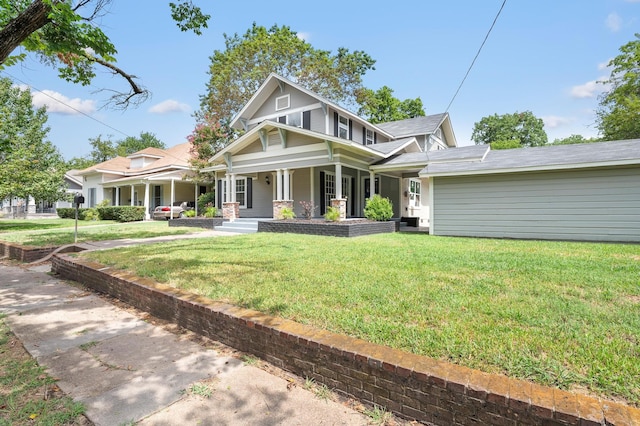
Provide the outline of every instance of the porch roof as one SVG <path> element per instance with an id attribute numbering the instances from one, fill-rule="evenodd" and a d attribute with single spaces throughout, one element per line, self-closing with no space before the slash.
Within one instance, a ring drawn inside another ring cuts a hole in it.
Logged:
<path id="1" fill-rule="evenodd" d="M 489 145 L 480 145 L 476 146 L 471 146 L 441 150 L 422 152 L 415 152 L 405 153 L 382 160 L 371 166 L 371 170 L 397 170 L 411 168 L 425 168 L 427 165 L 440 163 L 480 161 L 484 158 L 489 150 Z"/>
<path id="2" fill-rule="evenodd" d="M 111 187 L 141 184 L 148 182 L 156 182 L 158 183 L 174 181 L 185 181 L 189 182 L 189 171 L 173 170 L 162 173 L 151 173 L 144 175 L 114 179 L 103 183 L 102 187 Z"/>

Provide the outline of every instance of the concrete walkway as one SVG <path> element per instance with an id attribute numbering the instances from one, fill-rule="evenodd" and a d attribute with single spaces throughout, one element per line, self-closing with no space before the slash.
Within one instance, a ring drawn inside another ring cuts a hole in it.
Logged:
<path id="1" fill-rule="evenodd" d="M 314 394 L 281 378 L 229 356 L 223 356 L 188 339 L 151 324 L 117 307 L 92 293 L 48 275 L 49 265 L 22 267 L 0 264 L 0 312 L 7 314 L 7 323 L 33 357 L 57 380 L 60 388 L 72 398 L 85 404 L 87 417 L 97 425 L 113 426 L 139 422 L 144 425 L 367 425 L 368 418 L 340 403 L 317 398 Z M 208 398 L 200 395 L 197 389 L 210 389 L 211 394 Z"/>

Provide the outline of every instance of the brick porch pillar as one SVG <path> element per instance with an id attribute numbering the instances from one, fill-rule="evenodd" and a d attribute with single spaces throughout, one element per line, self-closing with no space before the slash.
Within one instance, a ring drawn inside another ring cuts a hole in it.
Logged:
<path id="1" fill-rule="evenodd" d="M 347 199 L 343 198 L 339 199 L 331 199 L 331 207 L 336 208 L 338 209 L 340 213 L 339 220 L 343 220 L 346 219 L 347 215 Z"/>
<path id="2" fill-rule="evenodd" d="M 239 202 L 224 202 L 222 210 L 223 215 L 223 219 L 226 219 L 232 222 L 236 219 L 240 217 Z"/>

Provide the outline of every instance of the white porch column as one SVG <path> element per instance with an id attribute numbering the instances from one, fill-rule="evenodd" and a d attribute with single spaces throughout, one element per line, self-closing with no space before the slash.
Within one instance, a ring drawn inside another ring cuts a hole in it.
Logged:
<path id="1" fill-rule="evenodd" d="M 145 182 L 145 189 L 144 202 L 145 216 L 145 220 L 149 220 L 150 219 L 149 208 L 149 181 Z"/>
<path id="2" fill-rule="evenodd" d="M 121 205 L 120 204 L 120 188 L 118 185 L 116 188 L 115 202 L 114 205 L 117 206 Z"/>
<path id="3" fill-rule="evenodd" d="M 170 196 L 170 205 L 169 203 L 170 209 L 170 219 L 173 219 L 173 209 L 172 209 L 174 201 L 175 193 L 175 183 L 174 179 L 171 179 L 171 183 L 170 190 L 171 191 Z"/>
<path id="4" fill-rule="evenodd" d="M 309 201 L 315 204 L 315 168 L 311 166 L 310 171 L 310 199 Z"/>
<path id="5" fill-rule="evenodd" d="M 223 203 L 231 201 L 230 196 L 230 184 L 229 182 L 230 176 L 228 172 L 226 172 L 224 179 L 224 192 Z"/>
<path id="6" fill-rule="evenodd" d="M 370 197 L 374 197 L 372 196 L 375 195 L 375 173 L 372 171 L 370 171 L 370 186 L 369 191 Z"/>
<path id="7" fill-rule="evenodd" d="M 215 194 L 214 201 L 213 199 L 213 204 L 216 209 L 220 210 L 223 207 L 218 205 L 218 201 L 220 194 L 218 194 L 218 177 L 217 172 L 214 172 L 213 191 L 214 189 Z"/>
<path id="8" fill-rule="evenodd" d="M 230 196 L 230 201 L 235 203 L 236 201 L 235 181 L 235 174 L 230 174 L 230 182 L 229 191 L 231 198 Z"/>
<path id="9" fill-rule="evenodd" d="M 284 170 L 283 168 L 283 176 L 284 180 L 283 187 L 283 199 L 285 200 L 289 200 L 291 199 L 290 194 L 290 179 L 289 170 L 285 168 Z"/>
<path id="10" fill-rule="evenodd" d="M 340 163 L 339 163 L 335 165 L 335 198 L 337 199 L 341 199 L 343 198 L 342 191 L 342 168 Z"/>
<path id="11" fill-rule="evenodd" d="M 281 169 L 277 169 L 276 172 L 276 200 L 278 201 L 282 200 L 282 174 Z"/>
<path id="12" fill-rule="evenodd" d="M 130 206 L 134 206 L 135 204 L 134 193 L 135 195 L 134 185 L 131 185 L 130 188 Z"/>

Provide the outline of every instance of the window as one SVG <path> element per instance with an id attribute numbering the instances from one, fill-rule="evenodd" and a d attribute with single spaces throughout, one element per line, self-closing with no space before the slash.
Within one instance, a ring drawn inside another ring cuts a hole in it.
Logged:
<path id="1" fill-rule="evenodd" d="M 365 145 L 370 145 L 374 144 L 375 140 L 374 134 L 373 130 L 367 129 L 365 131 Z"/>
<path id="2" fill-rule="evenodd" d="M 162 186 L 158 185 L 155 185 L 153 189 L 153 202 L 152 207 L 154 208 L 159 206 L 162 205 Z"/>
<path id="3" fill-rule="evenodd" d="M 329 207 L 331 207 L 331 200 L 335 198 L 335 176 L 326 172 L 325 177 L 325 210 L 326 210 L 323 214 L 327 212 Z"/>
<path id="4" fill-rule="evenodd" d="M 349 139 L 349 122 L 348 118 L 340 115 L 338 117 L 338 137 L 345 139 Z"/>
<path id="5" fill-rule="evenodd" d="M 414 180 L 410 180 L 409 191 L 409 205 L 412 207 L 419 207 L 420 205 L 421 184 L 420 181 Z"/>
<path id="6" fill-rule="evenodd" d="M 236 202 L 238 202 L 240 207 L 246 207 L 246 179 L 244 178 L 239 178 L 241 179 L 236 179 L 235 183 L 236 195 Z"/>
<path id="7" fill-rule="evenodd" d="M 96 188 L 89 188 L 88 194 L 89 198 L 88 203 L 89 201 L 88 207 L 91 208 L 96 206 Z"/>
<path id="8" fill-rule="evenodd" d="M 299 111 L 298 113 L 294 113 L 287 115 L 287 124 L 293 126 L 298 127 L 302 127 L 302 115 Z"/>
<path id="9" fill-rule="evenodd" d="M 275 103 L 275 110 L 278 111 L 286 109 L 290 107 L 290 95 L 286 94 L 288 95 L 281 96 L 276 98 Z"/>

